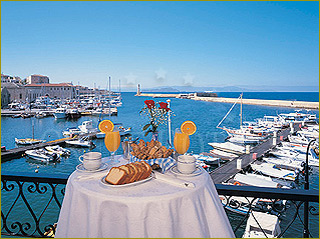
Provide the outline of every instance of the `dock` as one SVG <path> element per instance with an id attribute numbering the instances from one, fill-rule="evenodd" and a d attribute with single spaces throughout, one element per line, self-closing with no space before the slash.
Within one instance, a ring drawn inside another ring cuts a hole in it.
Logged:
<path id="1" fill-rule="evenodd" d="M 251 149 L 250 154 L 243 154 L 236 158 L 228 162 L 217 168 L 210 174 L 212 179 L 215 184 L 219 184 L 223 182 L 225 182 L 231 178 L 237 173 L 248 166 L 260 157 L 265 155 L 265 153 L 266 153 L 275 147 L 275 145 L 273 145 L 273 136 L 262 143 Z M 277 144 L 281 142 L 280 139 L 281 135 L 285 140 L 289 134 L 291 129 L 287 128 L 280 131 L 277 136 Z M 298 130 L 299 128 L 299 124 L 295 124 L 294 127 L 294 131 Z M 237 166 L 239 160 L 241 163 L 241 169 L 237 169 Z"/>
<path id="2" fill-rule="evenodd" d="M 292 100 L 276 100 L 254 99 L 250 99 L 242 98 L 242 104 L 267 106 L 276 107 L 298 108 L 299 109 L 312 109 L 319 110 L 319 102 L 300 101 Z M 177 93 L 173 94 L 159 93 L 141 93 L 135 95 L 137 96 L 157 98 L 178 98 L 189 99 L 193 100 L 210 102 L 227 103 L 233 103 L 238 99 L 236 98 L 214 97 L 202 97 L 203 93 Z"/>
<path id="3" fill-rule="evenodd" d="M 32 145 L 23 146 L 7 150 L 3 152 L 1 152 L 1 162 L 5 162 L 11 160 L 11 159 L 20 158 L 27 150 L 31 150 L 43 148 L 47 146 L 61 145 L 65 143 L 65 141 L 78 138 L 80 136 L 75 136 L 77 137 L 69 138 L 64 138 L 46 142 Z M 95 136 L 97 132 L 93 133 L 90 133 L 81 135 L 81 137 L 83 136 L 87 136 L 91 137 Z"/>
<path id="4" fill-rule="evenodd" d="M 308 109 L 319 109 L 319 102 L 296 101 L 282 100 L 275 100 L 249 99 L 243 98 L 242 100 L 242 104 L 267 106 L 280 107 L 299 108 Z M 200 97 L 196 96 L 192 98 L 194 100 L 210 102 L 228 103 L 232 103 L 232 104 L 238 99 L 234 98 L 214 97 Z"/>

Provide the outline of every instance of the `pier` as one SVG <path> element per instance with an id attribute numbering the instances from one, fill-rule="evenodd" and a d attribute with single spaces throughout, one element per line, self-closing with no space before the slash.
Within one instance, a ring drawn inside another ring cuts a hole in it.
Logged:
<path id="1" fill-rule="evenodd" d="M 296 101 L 282 100 L 276 100 L 248 99 L 242 98 L 242 104 L 267 106 L 280 107 L 299 108 L 310 109 L 319 109 L 319 102 Z M 229 103 L 233 103 L 237 100 L 234 98 L 214 97 L 199 97 L 197 96 L 191 99 L 196 100 L 210 102 Z"/>
<path id="2" fill-rule="evenodd" d="M 242 100 L 242 104 L 253 105 L 269 106 L 276 107 L 302 108 L 305 109 L 314 109 L 318 110 L 319 108 L 319 102 L 298 101 L 292 100 L 276 100 L 254 99 L 249 99 L 243 98 Z M 179 98 L 190 99 L 200 101 L 212 102 L 227 103 L 232 103 L 232 104 L 237 100 L 236 98 L 214 97 L 202 97 L 198 96 L 198 93 L 178 93 L 174 94 L 158 93 L 141 93 L 135 95 L 138 96 L 158 98 Z"/>
<path id="3" fill-rule="evenodd" d="M 23 146 L 7 150 L 3 152 L 1 152 L 1 162 L 5 162 L 15 158 L 20 158 L 27 150 L 31 150 L 43 148 L 47 146 L 61 145 L 65 143 L 65 141 L 79 138 L 80 137 L 87 136 L 92 137 L 94 136 L 99 132 L 96 132 L 92 133 L 84 134 L 80 136 L 76 136 L 72 138 L 64 138 L 46 142 L 32 145 Z"/>
<path id="4" fill-rule="evenodd" d="M 236 158 L 228 162 L 217 168 L 210 174 L 212 179 L 215 184 L 218 184 L 224 182 L 228 180 L 243 169 L 250 165 L 253 162 L 260 157 L 266 155 L 264 154 L 269 151 L 276 146 L 273 143 L 273 136 L 262 143 L 251 149 L 250 154 L 243 154 Z M 285 129 L 278 132 L 277 137 L 277 144 L 281 142 L 279 137 L 283 137 L 283 140 L 287 138 L 287 137 L 290 133 L 290 127 Z M 294 127 L 294 131 L 298 130 L 299 128 L 299 124 L 295 124 Z M 238 169 L 237 166 L 238 162 L 241 162 L 241 169 Z"/>

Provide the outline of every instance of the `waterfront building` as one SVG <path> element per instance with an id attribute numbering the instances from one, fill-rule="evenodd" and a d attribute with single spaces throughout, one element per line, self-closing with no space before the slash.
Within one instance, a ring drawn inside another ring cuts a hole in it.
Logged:
<path id="1" fill-rule="evenodd" d="M 10 97 L 9 92 L 6 87 L 1 87 L 1 108 L 3 108 L 7 107 L 10 102 Z"/>
<path id="2" fill-rule="evenodd" d="M 18 76 L 12 76 L 1 74 L 1 83 L 17 83 L 21 84 L 22 82 L 21 78 Z"/>
<path id="3" fill-rule="evenodd" d="M 29 98 L 32 101 L 36 99 L 37 97 L 46 95 L 52 98 L 67 99 L 67 98 L 71 99 L 76 97 L 76 87 L 74 86 L 70 83 L 47 83 L 45 84 L 29 84 L 25 86 L 27 90 Z"/>
<path id="4" fill-rule="evenodd" d="M 27 93 L 25 87 L 21 84 L 19 83 L 7 82 L 1 84 L 1 88 L 6 88 L 8 92 L 8 96 L 9 102 L 18 101 L 25 101 Z"/>
<path id="5" fill-rule="evenodd" d="M 29 84 L 45 84 L 49 83 L 49 77 L 47 76 L 35 74 L 33 75 L 31 75 L 26 78 L 26 83 Z"/>

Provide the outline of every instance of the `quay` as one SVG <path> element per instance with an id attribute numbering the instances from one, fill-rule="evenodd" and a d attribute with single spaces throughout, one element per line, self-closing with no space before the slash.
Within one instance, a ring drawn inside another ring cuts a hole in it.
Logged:
<path id="1" fill-rule="evenodd" d="M 278 107 L 301 108 L 306 109 L 319 109 L 319 102 L 298 101 L 292 100 L 276 100 L 254 99 L 249 99 L 243 98 L 242 100 L 242 104 L 267 106 Z M 158 98 L 177 98 L 190 99 L 200 101 L 212 102 L 227 103 L 232 103 L 232 104 L 238 99 L 234 98 L 230 98 L 210 96 L 200 96 L 200 95 L 205 93 L 178 93 L 174 94 L 172 93 L 168 94 L 164 93 L 140 93 L 135 95 L 138 96 Z"/>
<path id="2" fill-rule="evenodd" d="M 38 109 L 26 110 L 15 110 L 1 109 L 1 117 L 11 117 L 15 115 L 26 113 L 27 113 L 34 116 L 37 113 L 45 113 L 53 116 L 54 110 L 46 110 Z"/>
<path id="3" fill-rule="evenodd" d="M 280 107 L 300 108 L 309 109 L 319 109 L 319 102 L 296 101 L 280 100 L 272 100 L 252 99 L 247 99 L 243 98 L 242 100 L 242 104 L 255 105 L 269 106 Z M 191 99 L 196 100 L 210 102 L 231 103 L 233 103 L 237 100 L 234 98 L 214 97 L 199 97 L 197 96 Z"/>
<path id="4" fill-rule="evenodd" d="M 32 145 L 24 146 L 6 150 L 7 151 L 1 152 L 1 162 L 5 162 L 13 159 L 21 157 L 27 150 L 31 150 L 43 148 L 47 146 L 62 145 L 66 142 L 65 141 L 73 139 L 76 139 L 80 136 L 76 136 L 72 138 L 69 138 L 71 137 L 59 139 L 42 143 Z M 92 133 L 89 133 L 81 135 L 81 137 L 86 136 L 93 137 L 98 133 L 96 132 Z"/>
<path id="5" fill-rule="evenodd" d="M 258 145 L 251 150 L 249 154 L 243 154 L 236 158 L 228 162 L 217 168 L 210 174 L 212 179 L 215 184 L 219 184 L 228 180 L 236 174 L 248 166 L 253 162 L 263 156 L 277 145 L 273 145 L 273 136 L 262 143 Z M 290 127 L 280 131 L 277 135 L 277 139 L 276 144 L 281 143 L 280 138 L 282 136 L 284 141 L 290 133 Z M 299 128 L 299 124 L 294 124 L 294 131 L 297 131 Z M 238 169 L 237 166 L 238 162 L 241 162 L 241 169 Z"/>

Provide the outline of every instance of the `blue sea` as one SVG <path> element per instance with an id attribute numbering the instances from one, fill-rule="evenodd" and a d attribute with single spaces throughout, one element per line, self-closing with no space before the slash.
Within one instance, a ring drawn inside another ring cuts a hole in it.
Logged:
<path id="1" fill-rule="evenodd" d="M 172 98 L 170 107 L 173 111 L 172 120 L 172 132 L 181 125 L 184 121 L 189 120 L 193 121 L 197 126 L 197 132 L 190 137 L 191 142 L 189 152 L 199 153 L 204 152 L 208 152 L 212 148 L 207 144 L 210 142 L 223 142 L 227 136 L 225 132 L 216 128 L 217 125 L 233 104 L 227 103 L 219 103 L 195 101 L 186 99 L 178 99 Z M 48 141 L 63 138 L 62 131 L 69 127 L 74 127 L 79 125 L 86 120 L 93 120 L 94 124 L 98 124 L 98 117 L 86 116 L 73 121 L 61 120 L 56 120 L 52 117 L 40 119 L 32 118 L 27 119 L 4 117 L 1 118 L 1 146 L 5 146 L 9 149 L 16 147 L 14 140 L 16 138 L 21 138 L 32 137 L 32 123 L 35 127 L 35 138 L 40 139 L 44 139 Z M 62 174 L 71 174 L 79 163 L 78 158 L 86 150 L 79 148 L 74 148 L 70 147 L 71 156 L 58 163 L 52 164 L 40 164 L 24 157 L 8 161 L 1 164 L 2 173 L 7 172 L 26 172 L 34 174 L 37 168 L 39 173 Z M 147 122 L 147 118 L 138 112 L 144 107 L 144 101 L 150 97 L 134 97 L 135 93 L 127 92 L 122 94 L 122 98 L 123 106 L 118 108 L 118 115 L 110 118 L 115 123 L 121 123 L 126 127 L 132 127 L 132 138 L 138 137 L 148 141 L 151 139 L 151 134 L 145 137 L 142 128 Z M 243 94 L 243 98 L 266 99 L 295 100 L 312 101 L 316 102 L 319 101 L 319 94 L 315 92 L 249 92 Z M 243 121 L 253 121 L 266 115 L 276 115 L 282 113 L 287 113 L 295 111 L 291 108 L 287 108 L 249 105 L 243 105 Z M 240 108 L 238 104 L 222 124 L 227 127 L 239 127 L 240 122 L 239 118 Z M 168 128 L 166 124 L 159 127 L 159 139 L 164 145 L 168 146 Z M 109 152 L 105 148 L 103 139 L 97 139 L 93 142 L 98 146 L 92 151 L 99 151 L 105 156 L 109 156 Z M 311 175 L 311 188 L 318 189 L 319 185 L 318 180 L 319 180 L 318 173 Z M 232 97 L 237 98 L 240 93 L 234 92 L 220 92 L 217 96 L 226 97 Z M 47 217 L 57 218 L 58 214 L 54 209 Z M 318 222 L 314 222 L 313 230 L 318 237 Z M 296 237 L 294 229 L 287 237 Z M 165 98 L 156 98 L 155 101 L 163 101 L 168 100 Z M 11 196 L 8 194 L 5 201 L 2 195 L 2 202 L 9 200 Z M 314 110 L 309 112 L 316 114 L 319 118 L 319 112 Z M 122 154 L 121 146 L 116 154 Z M 2 203 L 2 209 L 8 207 Z"/>

